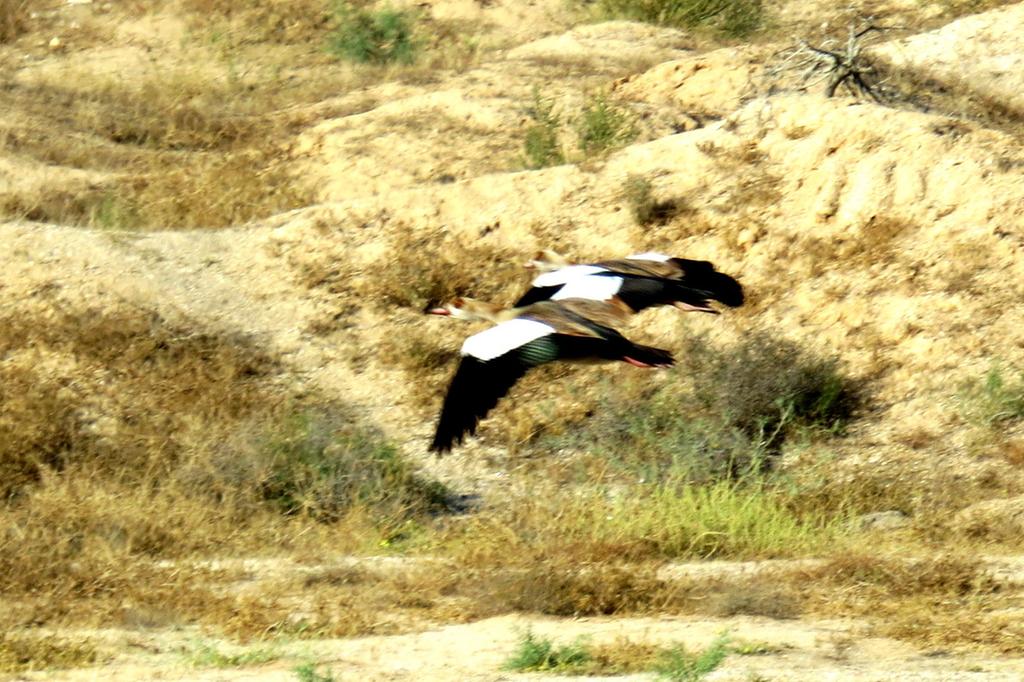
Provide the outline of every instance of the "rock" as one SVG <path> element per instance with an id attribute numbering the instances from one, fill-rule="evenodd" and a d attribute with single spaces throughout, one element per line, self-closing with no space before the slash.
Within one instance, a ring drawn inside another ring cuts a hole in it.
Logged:
<path id="1" fill-rule="evenodd" d="M 876 512 L 861 515 L 854 520 L 854 525 L 857 529 L 862 531 L 873 530 L 893 530 L 905 527 L 909 524 L 909 517 L 903 512 L 896 510 Z"/>

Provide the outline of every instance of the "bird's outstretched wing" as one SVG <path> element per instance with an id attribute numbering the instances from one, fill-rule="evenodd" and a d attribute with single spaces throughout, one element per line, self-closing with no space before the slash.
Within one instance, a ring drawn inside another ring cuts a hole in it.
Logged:
<path id="1" fill-rule="evenodd" d="M 489 360 L 484 360 L 472 355 L 464 355 L 448 388 L 430 449 L 437 452 L 445 452 L 451 449 L 455 443 L 461 443 L 466 435 L 474 435 L 478 423 L 530 368 L 557 359 L 560 355 L 556 335 L 549 335 L 528 342 Z"/>

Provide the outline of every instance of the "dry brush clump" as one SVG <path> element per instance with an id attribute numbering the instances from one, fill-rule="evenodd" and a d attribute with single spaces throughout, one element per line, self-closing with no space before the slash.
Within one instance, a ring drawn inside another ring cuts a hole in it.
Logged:
<path id="1" fill-rule="evenodd" d="M 816 613 L 852 615 L 869 618 L 878 634 L 916 642 L 929 646 L 978 646 L 1006 653 L 1021 653 L 1024 629 L 1004 609 L 1015 601 L 1014 594 L 1003 594 L 1006 588 L 995 580 L 978 558 L 951 553 L 940 553 L 918 559 L 853 554 L 837 556 L 819 567 L 793 575 L 794 581 L 808 586 L 807 608 Z"/>
<path id="2" fill-rule="evenodd" d="M 864 388 L 845 374 L 837 358 L 820 356 L 794 342 L 764 330 L 753 330 L 735 344 L 719 345 L 702 336 L 689 336 L 685 344 L 689 367 L 686 374 L 672 374 L 663 382 L 633 380 L 600 383 L 592 398 L 592 411 L 562 437 L 541 441 L 540 446 L 549 449 L 569 448 L 595 453 L 619 469 L 637 472 L 649 480 L 661 479 L 666 471 L 688 471 L 691 480 L 709 480 L 723 475 L 737 477 L 760 470 L 788 441 L 840 435 L 864 398 Z"/>
<path id="3" fill-rule="evenodd" d="M 704 28 L 727 37 L 737 38 L 748 36 L 764 24 L 764 8 L 761 0 L 598 0 L 596 6 L 598 13 L 608 18 L 625 19 L 681 28 Z"/>
<path id="4" fill-rule="evenodd" d="M 0 461 L 4 466 L 4 498 L 0 505 L 0 594 L 17 605 L 2 616 L 5 627 L 73 622 L 100 625 L 127 621 L 204 622 L 251 633 L 247 621 L 264 623 L 281 609 L 258 603 L 248 605 L 242 616 L 223 617 L 240 603 L 234 596 L 218 593 L 216 585 L 232 579 L 215 570 L 164 564 L 241 550 L 265 552 L 272 537 L 275 553 L 328 546 L 353 549 L 406 532 L 409 524 L 447 509 L 447 490 L 413 471 L 398 450 L 344 406 L 311 396 L 300 400 L 281 383 L 276 363 L 247 338 L 201 331 L 185 320 L 173 323 L 145 311 L 73 313 L 59 304 L 39 315 L 23 311 L 5 318 L 0 344 L 4 380 L 0 394 Z"/>

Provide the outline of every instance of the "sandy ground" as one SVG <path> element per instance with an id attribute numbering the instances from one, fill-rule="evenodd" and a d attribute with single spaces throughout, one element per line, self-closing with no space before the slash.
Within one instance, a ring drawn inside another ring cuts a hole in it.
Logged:
<path id="1" fill-rule="evenodd" d="M 804 93 L 752 98 L 751 82 L 769 48 L 727 48 L 705 53 L 679 32 L 617 22 L 565 30 L 554 3 L 528 13 L 513 3 L 497 3 L 487 17 L 508 29 L 508 48 L 476 68 L 430 85 L 383 83 L 330 103 L 361 111 L 316 123 L 297 137 L 290 151 L 295 172 L 316 176 L 320 204 L 224 231 L 117 233 L 17 222 L 0 225 L 0 300 L 29 312 L 47 309 L 49 291 L 70 309 L 144 309 L 201 329 L 247 333 L 278 357 L 290 379 L 358 406 L 432 472 L 470 494 L 487 494 L 503 483 L 505 472 L 488 464 L 486 443 L 439 461 L 423 452 L 431 428 L 410 396 L 402 370 L 373 361 L 372 353 L 387 336 L 436 324 L 405 312 L 362 311 L 357 325 L 323 334 L 311 330 L 339 302 L 302 282 L 305 268 L 334 261 L 353 267 L 353 278 L 371 278 L 388 267 L 392 243 L 402 230 L 530 251 L 553 242 L 574 251 L 617 254 L 653 247 L 678 249 L 737 273 L 755 297 L 751 308 L 763 323 L 799 332 L 844 355 L 855 373 L 876 378 L 881 403 L 870 418 L 870 457 L 981 476 L 993 460 L 967 456 L 956 436 L 922 453 L 907 443 L 907 433 L 941 431 L 957 422 L 947 387 L 999 357 L 1007 363 L 1024 359 L 1024 289 L 1024 147 L 1013 137 L 968 121 Z M 1024 661 L 975 653 L 930 651 L 870 635 L 864 623 L 852 621 L 658 618 L 557 619 L 509 616 L 404 635 L 273 643 L 281 660 L 245 669 L 190 668 L 183 652 L 202 632 L 91 632 L 119 653 L 110 664 L 84 670 L 27 673 L 14 679 L 81 680 L 295 680 L 294 666 L 311 659 L 342 680 L 501 680 L 533 678 L 500 670 L 525 629 L 567 642 L 578 637 L 705 645 L 721 632 L 777 649 L 760 656 L 732 655 L 708 680 L 1024 680 Z M 584 84 L 613 79 L 616 93 L 648 113 L 640 141 L 597 162 L 532 171 L 508 170 L 519 149 L 518 129 L 538 73 L 550 74 L 551 94 L 567 105 L 580 101 Z M 1015 5 L 882 46 L 887 59 L 1022 107 L 1024 40 L 1017 31 L 1024 5 Z M 651 176 L 657 196 L 684 198 L 694 217 L 666 227 L 640 227 L 630 218 L 618 191 L 630 173 Z M 90 182 L 85 172 L 0 160 L 0 190 L 32 193 L 45 182 Z M 183 30 L 173 22 L 136 23 L 124 28 L 128 53 L 95 48 L 96 64 L 128 64 L 157 34 L 170 41 Z M 648 319 L 646 332 L 652 343 L 672 337 L 676 319 L 663 316 Z M 446 16 L 477 18 L 483 3 L 435 3 Z M 59 57 L 42 55 L 18 76 L 26 81 L 47 77 L 47 66 Z M 1020 557 L 1005 559 L 1004 573 L 1016 576 Z"/>

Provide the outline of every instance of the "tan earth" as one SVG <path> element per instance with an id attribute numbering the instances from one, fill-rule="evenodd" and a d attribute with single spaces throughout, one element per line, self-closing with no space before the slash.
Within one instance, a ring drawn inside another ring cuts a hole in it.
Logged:
<path id="1" fill-rule="evenodd" d="M 1005 443 L 977 443 L 960 416 L 954 388 L 998 363 L 1024 367 L 1024 147 L 1014 126 L 914 106 L 912 97 L 887 105 L 787 87 L 771 93 L 764 87 L 779 52 L 831 16 L 821 3 L 786 3 L 771 42 L 721 46 L 701 34 L 628 22 L 582 23 L 560 2 L 438 0 L 421 4 L 434 19 L 486 25 L 480 53 L 469 67 L 355 86 L 286 112 L 300 122 L 291 138 L 280 140 L 280 161 L 291 175 L 313 185 L 312 205 L 222 229 L 119 231 L 12 219 L 0 225 L 0 305 L 23 317 L 46 321 L 66 311 L 143 311 L 196 333 L 244 334 L 280 363 L 280 380 L 293 388 L 337 397 L 370 417 L 421 467 L 469 495 L 501 501 L 513 459 L 487 435 L 442 460 L 426 453 L 434 422 L 405 369 L 378 359 L 392 339 L 416 333 L 455 345 L 464 333 L 407 307 L 358 300 L 393 266 L 396 251 L 442 248 L 456 242 L 527 257 L 538 248 L 552 247 L 580 257 L 617 256 L 652 248 L 709 260 L 744 282 L 750 304 L 718 320 L 686 320 L 715 339 L 731 339 L 755 324 L 842 358 L 852 376 L 873 382 L 874 404 L 839 451 L 842 466 L 891 468 L 898 477 L 967 483 L 998 475 L 1019 482 L 1020 462 L 1006 455 Z M 707 680 L 1024 680 L 1024 659 L 985 651 L 932 649 L 878 636 L 860 619 L 653 616 L 562 619 L 516 614 L 397 635 L 283 641 L 273 662 L 238 668 L 192 668 L 183 654 L 199 631 L 71 630 L 101 641 L 113 660 L 81 670 L 18 672 L 10 680 L 293 680 L 297 663 L 312 659 L 342 680 L 506 680 L 548 677 L 501 671 L 502 664 L 526 628 L 561 640 L 677 642 L 700 648 L 720 633 L 768 647 L 765 655 L 731 656 Z M 4 67 L 22 87 L 56 82 L 78 72 L 143 80 L 152 69 L 210 68 L 217 47 L 183 48 L 193 29 L 170 7 L 136 11 L 60 2 L 45 28 L 3 48 Z M 912 22 L 872 46 L 879 64 L 934 81 L 972 101 L 998 102 L 1004 123 L 1024 114 L 1024 3 L 948 21 L 940 7 L 904 3 L 889 12 L 935 29 L 915 33 Z M 605 157 L 534 170 L 521 167 L 522 135 L 537 82 L 561 111 L 578 109 L 587 92 L 605 89 L 637 114 L 638 139 Z M 48 187 L 91 188 L 115 174 L 4 152 L 0 159 L 0 197 L 33 197 Z M 1024 497 L 999 489 L 952 520 L 965 531 L 1020 535 Z M 637 225 L 621 192 L 631 174 L 652 178 L 654 198 L 681 202 L 686 212 L 663 224 Z M 73 356 L 25 348 L 0 360 L 65 380 L 81 370 Z M 673 347 L 679 316 L 662 310 L 631 326 L 648 343 Z M 115 396 L 93 395 L 84 404 L 85 421 L 97 434 L 117 427 L 107 415 Z M 1020 556 L 999 556 L 990 567 L 1013 595 L 1023 586 Z M 678 569 L 684 573 L 740 570 L 714 562 Z M 0 111 L 0 138 L 20 122 Z M 297 572 L 301 567 L 283 563 L 256 571 Z M 1021 616 L 1019 595 L 1006 606 Z M 646 672 L 617 679 L 653 679 Z"/>

